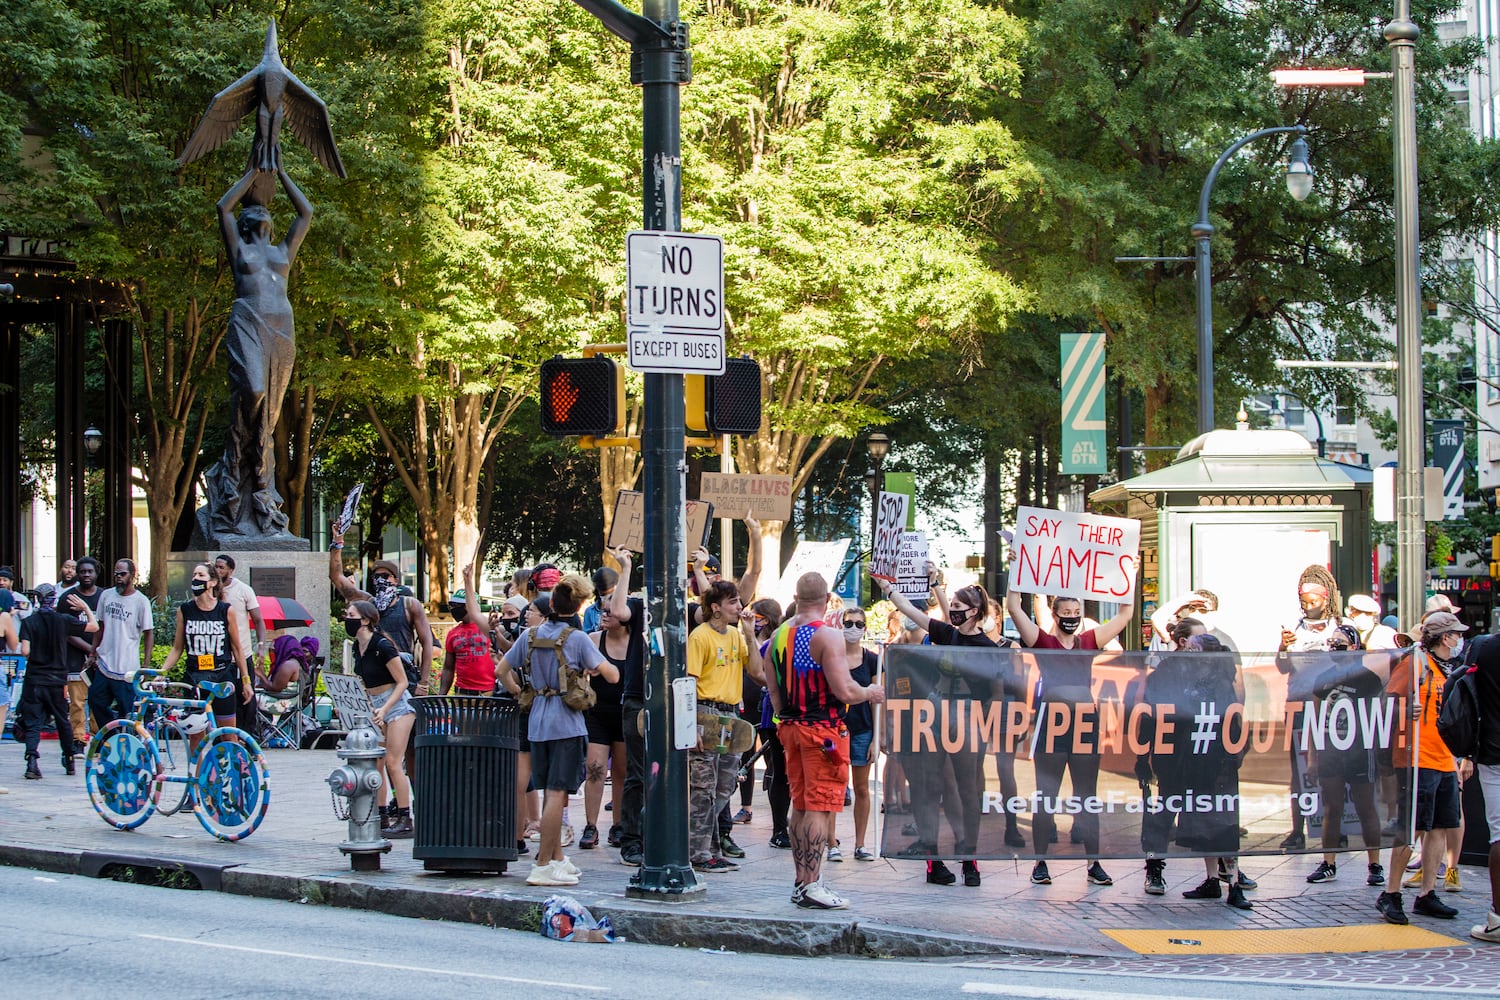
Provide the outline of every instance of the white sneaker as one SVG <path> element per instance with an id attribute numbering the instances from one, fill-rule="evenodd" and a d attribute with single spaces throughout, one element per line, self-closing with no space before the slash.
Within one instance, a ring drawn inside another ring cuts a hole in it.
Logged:
<path id="1" fill-rule="evenodd" d="M 554 869 L 575 878 L 581 877 L 581 870 L 578 868 L 565 856 L 562 860 L 553 862 Z"/>
<path id="2" fill-rule="evenodd" d="M 578 877 L 570 875 L 563 871 L 558 870 L 555 864 L 534 865 L 526 881 L 527 885 L 540 886 L 568 886 L 577 885 L 579 881 Z"/>
<path id="3" fill-rule="evenodd" d="M 560 846 L 565 847 L 573 845 L 575 837 L 575 832 L 573 826 L 569 825 L 564 825 L 561 830 L 561 835 Z"/>
<path id="4" fill-rule="evenodd" d="M 1491 910 L 1487 915 L 1486 923 L 1472 926 L 1470 933 L 1473 938 L 1489 942 L 1500 943 L 1500 916 Z"/>
<path id="5" fill-rule="evenodd" d="M 847 901 L 819 880 L 804 886 L 800 899 L 796 900 L 798 906 L 806 908 L 837 909 L 843 909 L 848 907 Z"/>
<path id="6" fill-rule="evenodd" d="M 830 846 L 827 850 L 827 861 L 837 863 L 841 863 L 843 860 L 842 852 L 838 846 Z"/>

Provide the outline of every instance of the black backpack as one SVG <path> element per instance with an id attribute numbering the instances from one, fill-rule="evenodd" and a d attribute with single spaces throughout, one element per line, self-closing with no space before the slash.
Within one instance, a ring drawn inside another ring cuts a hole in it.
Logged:
<path id="1" fill-rule="evenodd" d="M 1447 681 L 1442 692 L 1442 700 L 1435 726 L 1448 749 L 1457 757 L 1473 757 L 1479 749 L 1481 728 L 1476 677 L 1477 667 L 1470 666 L 1456 671 Z"/>

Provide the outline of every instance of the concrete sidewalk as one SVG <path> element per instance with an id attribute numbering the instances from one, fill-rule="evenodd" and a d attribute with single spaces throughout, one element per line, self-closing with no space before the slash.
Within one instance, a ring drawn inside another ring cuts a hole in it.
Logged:
<path id="1" fill-rule="evenodd" d="M 1145 896 L 1141 861 L 1105 861 L 1117 885 L 1089 887 L 1082 862 L 1053 860 L 1051 887 L 1031 886 L 1029 861 L 980 863 L 985 882 L 978 888 L 928 886 L 920 862 L 853 861 L 852 817 L 846 812 L 838 823 L 846 861 L 824 866 L 824 878 L 852 903 L 847 911 L 822 912 L 799 909 L 789 901 L 792 878 L 791 852 L 769 848 L 769 811 L 758 793 L 754 823 L 736 827 L 734 837 L 748 852 L 738 872 L 705 876 L 708 890 L 681 904 L 626 899 L 627 869 L 612 849 L 568 850 L 584 874 L 579 886 L 565 890 L 599 915 L 609 915 L 620 934 L 637 942 L 788 954 L 923 957 L 1024 954 L 1131 957 L 1143 953 L 1208 954 L 1456 949 L 1455 956 L 1500 949 L 1468 938 L 1468 928 L 1486 917 L 1489 884 L 1483 869 L 1463 868 L 1463 892 L 1440 894 L 1461 913 L 1449 921 L 1414 916 L 1406 929 L 1383 924 L 1373 906 L 1378 890 L 1365 886 L 1363 853 L 1342 855 L 1339 881 L 1316 886 L 1305 883 L 1317 856 L 1247 858 L 1244 866 L 1260 883 L 1252 913 L 1236 911 L 1219 902 L 1189 902 L 1180 896 L 1204 877 L 1201 860 L 1175 860 L 1167 867 L 1168 895 Z M 268 815 L 256 834 L 237 844 L 215 842 L 190 815 L 154 816 L 135 832 L 115 831 L 96 816 L 81 778 L 62 776 L 55 744 L 43 744 L 43 781 L 24 781 L 22 749 L 8 740 L 0 744 L 0 828 L 0 863 L 94 876 L 111 863 L 190 869 L 206 888 L 261 897 L 371 909 L 393 914 L 535 929 L 541 901 L 555 890 L 525 886 L 529 858 L 520 859 L 506 876 L 452 876 L 427 872 L 411 856 L 411 841 L 397 841 L 378 873 L 354 873 L 337 849 L 347 825 L 335 819 L 324 778 L 339 760 L 330 751 L 268 751 L 272 796 Z M 580 832 L 584 817 L 581 797 L 569 810 Z M 602 813 L 601 838 L 611 815 Z M 1408 913 L 1415 893 L 1405 892 Z"/>

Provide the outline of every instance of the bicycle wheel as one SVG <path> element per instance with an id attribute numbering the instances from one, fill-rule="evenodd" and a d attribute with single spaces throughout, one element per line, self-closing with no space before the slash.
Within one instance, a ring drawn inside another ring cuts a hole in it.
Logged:
<path id="1" fill-rule="evenodd" d="M 201 825 L 219 840 L 236 841 L 252 834 L 263 819 L 269 803 L 268 773 L 260 746 L 248 733 L 233 727 L 221 727 L 212 731 L 201 745 L 193 763 L 192 793 L 196 806 L 195 813 Z"/>
<path id="2" fill-rule="evenodd" d="M 102 818 L 113 827 L 123 830 L 135 829 L 145 822 L 155 810 L 154 797 L 155 777 L 159 769 L 159 762 L 149 736 L 131 720 L 119 719 L 108 724 L 95 735 L 88 745 L 85 761 L 85 783 L 91 803 Z"/>
<path id="3" fill-rule="evenodd" d="M 187 800 L 190 793 L 191 752 L 187 734 L 179 723 L 167 716 L 159 716 L 146 725 L 155 743 L 159 768 L 153 792 L 153 802 L 160 815 L 171 815 L 179 811 Z"/>

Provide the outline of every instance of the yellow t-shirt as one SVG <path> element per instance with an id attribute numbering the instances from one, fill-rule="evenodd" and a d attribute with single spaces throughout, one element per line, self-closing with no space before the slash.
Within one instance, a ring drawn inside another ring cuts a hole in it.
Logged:
<path id="1" fill-rule="evenodd" d="M 697 696 L 700 701 L 712 701 L 727 704 L 737 704 L 742 700 L 743 692 L 742 672 L 748 660 L 748 648 L 740 630 L 731 626 L 721 633 L 705 622 L 690 633 L 687 646 L 687 673 L 697 678 Z"/>

